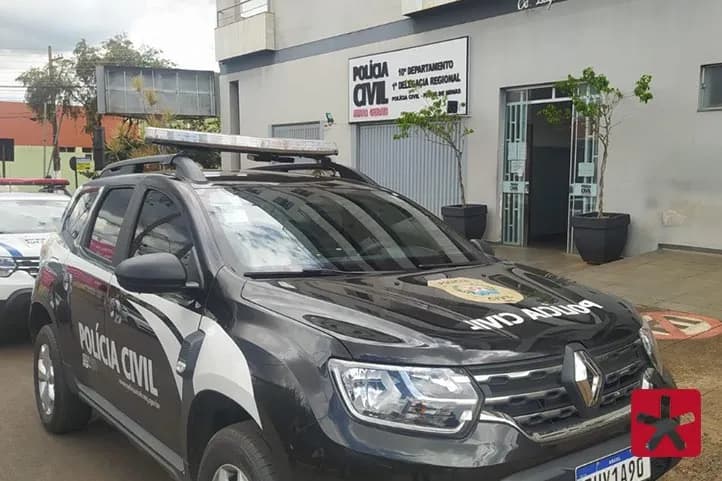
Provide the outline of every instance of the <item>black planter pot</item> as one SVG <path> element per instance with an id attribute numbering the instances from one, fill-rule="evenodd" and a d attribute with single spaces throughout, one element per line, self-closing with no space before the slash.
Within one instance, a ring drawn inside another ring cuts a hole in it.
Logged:
<path id="1" fill-rule="evenodd" d="M 630 214 L 610 213 L 601 218 L 597 217 L 597 213 L 591 213 L 572 217 L 572 225 L 574 229 L 574 240 L 577 250 L 584 261 L 590 264 L 603 264 L 620 258 L 627 242 L 628 228 L 630 221 Z"/>
<path id="2" fill-rule="evenodd" d="M 442 212 L 443 220 L 454 229 L 468 239 L 482 239 L 486 228 L 487 205 L 469 204 L 464 206 L 458 205 L 446 206 L 442 207 Z"/>

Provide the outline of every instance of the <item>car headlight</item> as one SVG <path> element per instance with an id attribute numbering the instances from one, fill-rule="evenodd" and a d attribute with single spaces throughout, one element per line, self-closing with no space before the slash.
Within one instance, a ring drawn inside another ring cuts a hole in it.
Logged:
<path id="1" fill-rule="evenodd" d="M 648 321 L 644 317 L 640 316 L 642 323 L 642 327 L 639 332 L 642 343 L 646 352 L 655 368 L 659 373 L 663 373 L 663 366 L 658 344 L 653 331 Z"/>
<path id="2" fill-rule="evenodd" d="M 480 400 L 471 378 L 464 372 L 457 369 L 386 366 L 331 359 L 329 363 L 329 368 L 346 406 L 353 416 L 363 421 L 394 428 L 444 434 L 458 433 L 472 420 Z"/>
<path id="3" fill-rule="evenodd" d="M 11 275 L 15 271 L 17 266 L 15 260 L 11 257 L 0 257 L 0 277 L 7 277 Z"/>

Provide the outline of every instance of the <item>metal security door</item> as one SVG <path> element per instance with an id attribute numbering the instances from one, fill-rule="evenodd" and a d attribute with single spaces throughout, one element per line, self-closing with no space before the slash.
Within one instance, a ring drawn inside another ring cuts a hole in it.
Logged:
<path id="1" fill-rule="evenodd" d="M 597 194 L 597 170 L 599 151 L 599 142 L 587 118 L 581 117 L 574 110 L 572 118 L 572 137 L 570 174 L 569 209 L 567 243 L 567 253 L 574 253 L 573 228 L 571 222 L 573 216 L 592 212 L 596 210 Z"/>
<path id="2" fill-rule="evenodd" d="M 271 129 L 271 135 L 275 138 L 289 138 L 313 140 L 320 140 L 322 136 L 321 122 L 306 122 L 308 123 L 282 124 L 273 125 Z"/>
<path id="3" fill-rule="evenodd" d="M 505 149 L 503 170 L 502 193 L 503 197 L 502 204 L 503 217 L 502 222 L 502 240 L 504 244 L 521 246 L 526 245 L 526 215 L 529 187 L 527 179 L 527 161 L 528 157 L 527 142 L 528 90 L 508 91 L 506 95 L 506 110 Z"/>
<path id="4" fill-rule="evenodd" d="M 359 170 L 380 184 L 404 195 L 410 198 L 438 216 L 441 216 L 441 206 L 460 204 L 460 192 L 458 184 L 454 153 L 450 148 L 428 141 L 425 136 L 417 133 L 412 134 L 406 139 L 394 140 L 394 134 L 398 133 L 398 127 L 394 124 L 359 125 L 358 164 Z M 465 170 L 465 161 L 461 168 Z"/>

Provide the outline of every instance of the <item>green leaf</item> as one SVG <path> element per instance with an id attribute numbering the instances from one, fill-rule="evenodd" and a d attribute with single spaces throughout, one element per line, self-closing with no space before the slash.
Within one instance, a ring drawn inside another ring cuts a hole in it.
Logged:
<path id="1" fill-rule="evenodd" d="M 601 155 L 602 161 L 599 174 L 599 184 L 603 185 L 605 167 L 609 149 L 611 135 L 614 126 L 613 115 L 616 108 L 625 97 L 621 89 L 614 86 L 606 76 L 598 73 L 591 67 L 586 67 L 579 78 L 569 74 L 566 80 L 556 84 L 557 92 L 566 92 L 571 99 L 577 115 L 588 120 L 592 134 L 596 135 L 601 144 Z M 634 94 L 639 101 L 646 104 L 654 98 L 651 89 L 652 75 L 645 74 L 635 83 Z M 551 123 L 557 123 L 560 119 L 558 109 L 553 105 L 549 105 L 540 112 Z M 604 209 L 602 201 L 604 192 L 600 189 L 597 210 L 601 213 Z"/>

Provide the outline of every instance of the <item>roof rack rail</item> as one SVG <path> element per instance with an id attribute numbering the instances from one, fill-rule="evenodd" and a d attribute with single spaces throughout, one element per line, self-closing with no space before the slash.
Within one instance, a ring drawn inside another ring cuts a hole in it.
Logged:
<path id="1" fill-rule="evenodd" d="M 251 137 L 238 135 L 211 133 L 173 129 L 147 127 L 145 134 L 145 141 L 159 144 L 210 149 L 254 155 L 254 160 L 270 162 L 275 161 L 288 162 L 289 157 L 302 157 L 320 160 L 332 156 L 338 155 L 338 148 L 334 143 L 317 140 Z"/>
<path id="2" fill-rule="evenodd" d="M 200 166 L 196 163 L 184 153 L 176 153 L 178 154 L 160 155 L 137 158 L 111 163 L 102 170 L 99 177 L 106 177 L 131 174 L 144 173 L 148 172 L 145 167 L 154 165 L 162 167 L 172 167 L 175 169 L 174 173 L 177 178 L 186 180 L 196 183 L 204 183 L 208 182 Z"/>
<path id="3" fill-rule="evenodd" d="M 337 175 L 342 179 L 351 180 L 364 183 L 371 185 L 378 185 L 374 180 L 362 173 L 349 167 L 333 162 L 326 157 L 325 159 L 320 159 L 315 163 L 306 162 L 296 163 L 286 163 L 268 164 L 250 168 L 250 170 L 261 171 L 291 173 L 295 171 L 301 171 L 314 170 L 331 172 Z"/>

